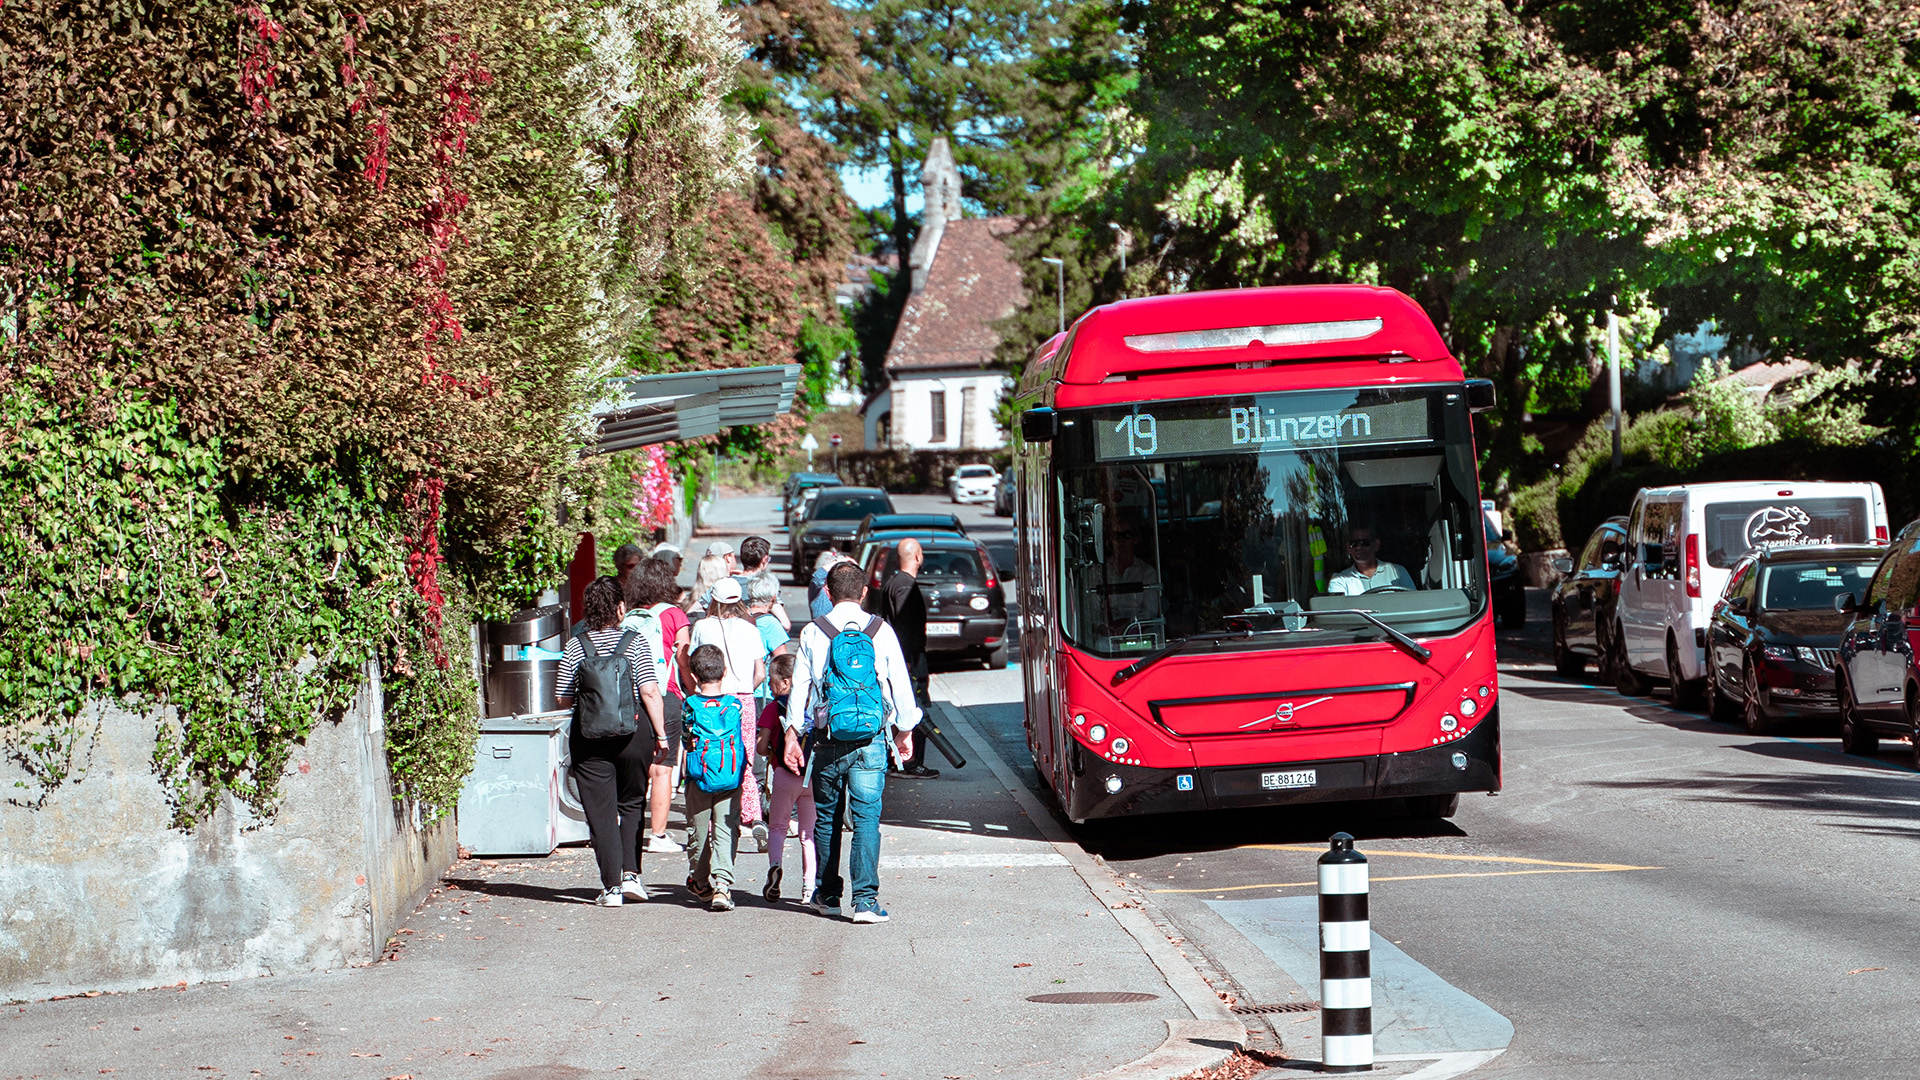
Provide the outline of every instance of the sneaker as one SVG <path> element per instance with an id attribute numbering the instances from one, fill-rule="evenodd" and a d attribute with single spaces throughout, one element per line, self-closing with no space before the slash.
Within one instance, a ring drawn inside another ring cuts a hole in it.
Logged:
<path id="1" fill-rule="evenodd" d="M 726 912 L 734 910 L 735 904 L 730 895 L 729 891 L 725 889 L 720 889 L 713 892 L 709 906 L 711 911 L 718 912 Z"/>
<path id="2" fill-rule="evenodd" d="M 775 864 L 769 867 L 766 878 L 766 882 L 762 894 L 764 899 L 771 903 L 780 901 L 780 887 L 783 877 L 783 866 Z"/>
<path id="3" fill-rule="evenodd" d="M 695 878 L 690 875 L 686 882 L 686 887 L 696 900 L 703 902 L 710 901 L 716 892 L 707 884 L 696 882 Z"/>
<path id="4" fill-rule="evenodd" d="M 614 887 L 603 891 L 599 894 L 595 902 L 598 906 L 614 907 L 623 905 L 623 893 L 621 887 Z"/>
<path id="5" fill-rule="evenodd" d="M 824 898 L 816 891 L 809 904 L 819 914 L 836 917 L 840 916 L 843 910 L 837 900 L 828 900 Z"/>
<path id="6" fill-rule="evenodd" d="M 874 905 L 858 905 L 850 921 L 859 924 L 870 924 L 888 922 L 890 917 L 888 913 Z"/>
<path id="7" fill-rule="evenodd" d="M 620 890 L 626 900 L 637 901 L 647 901 L 650 897 L 646 886 L 634 872 L 625 872 L 622 877 L 622 881 Z"/>
<path id="8" fill-rule="evenodd" d="M 921 779 L 930 779 L 940 777 L 940 771 L 916 762 L 900 772 L 907 777 Z"/>
<path id="9" fill-rule="evenodd" d="M 769 845 L 770 840 L 769 831 L 765 823 L 759 822 L 752 825 L 751 834 L 759 852 L 763 853 L 770 850 Z"/>
<path id="10" fill-rule="evenodd" d="M 649 834 L 646 839 L 644 850 L 650 853 L 677 853 L 685 850 L 682 845 L 675 842 L 664 834 Z"/>

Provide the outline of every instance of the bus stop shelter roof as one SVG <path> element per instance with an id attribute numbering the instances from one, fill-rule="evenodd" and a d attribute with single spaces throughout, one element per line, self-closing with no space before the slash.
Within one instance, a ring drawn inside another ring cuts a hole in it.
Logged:
<path id="1" fill-rule="evenodd" d="M 770 422 L 791 409 L 802 368 L 797 364 L 632 377 L 612 380 L 612 401 L 594 411 L 595 438 L 586 451 L 588 455 L 613 453 L 659 443 L 682 441 L 718 433 L 722 428 Z"/>

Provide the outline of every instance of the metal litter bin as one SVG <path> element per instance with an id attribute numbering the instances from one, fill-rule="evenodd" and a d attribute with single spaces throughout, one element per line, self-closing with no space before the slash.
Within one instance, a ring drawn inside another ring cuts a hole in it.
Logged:
<path id="1" fill-rule="evenodd" d="M 566 606 L 560 604 L 522 610 L 505 622 L 490 622 L 485 625 L 485 691 L 487 714 L 494 717 L 546 713 L 557 709 L 556 690 L 567 625 Z"/>
<path id="2" fill-rule="evenodd" d="M 576 828 L 562 805 L 567 779 L 565 768 L 570 712 L 554 711 L 538 714 L 482 719 L 475 768 L 463 788 L 457 811 L 459 843 L 475 855 L 550 854 L 559 843 L 569 839 Z"/>

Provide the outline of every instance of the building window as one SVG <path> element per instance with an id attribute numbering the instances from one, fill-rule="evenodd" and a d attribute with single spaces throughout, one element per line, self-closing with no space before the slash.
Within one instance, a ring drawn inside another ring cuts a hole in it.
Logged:
<path id="1" fill-rule="evenodd" d="M 947 410 L 944 390 L 930 391 L 931 427 L 930 442 L 937 443 L 945 442 L 948 437 Z"/>

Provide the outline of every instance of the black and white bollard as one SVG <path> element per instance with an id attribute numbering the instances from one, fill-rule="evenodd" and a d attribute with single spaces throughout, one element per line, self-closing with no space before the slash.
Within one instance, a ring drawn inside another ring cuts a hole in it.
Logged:
<path id="1" fill-rule="evenodd" d="M 1370 940 L 1368 860 L 1354 848 L 1352 836 L 1341 831 L 1331 838 L 1331 849 L 1318 860 L 1321 966 L 1322 1072 L 1355 1072 L 1372 1070 L 1374 1062 L 1371 1016 Z"/>

